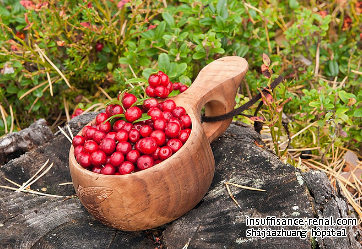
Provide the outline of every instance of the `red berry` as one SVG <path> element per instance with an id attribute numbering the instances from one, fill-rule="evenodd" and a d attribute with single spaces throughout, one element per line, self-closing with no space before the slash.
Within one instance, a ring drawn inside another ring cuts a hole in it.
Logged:
<path id="1" fill-rule="evenodd" d="M 106 160 L 106 155 L 104 151 L 98 150 L 92 153 L 91 154 L 91 161 L 94 166 L 98 167 L 105 164 Z"/>
<path id="2" fill-rule="evenodd" d="M 183 115 L 179 118 L 182 123 L 182 124 L 184 128 L 187 128 L 191 127 L 192 122 L 190 116 L 186 114 L 187 115 Z"/>
<path id="3" fill-rule="evenodd" d="M 154 107 L 150 109 L 147 113 L 150 117 L 151 115 L 151 118 L 154 122 L 156 119 L 163 118 L 163 114 L 161 110 L 157 107 Z"/>
<path id="4" fill-rule="evenodd" d="M 110 117 L 114 115 L 113 112 L 113 105 L 111 104 L 112 105 L 108 105 L 106 108 L 106 114 Z"/>
<path id="5" fill-rule="evenodd" d="M 101 52 L 103 49 L 104 45 L 103 44 L 98 42 L 95 47 L 95 48 L 97 52 Z"/>
<path id="6" fill-rule="evenodd" d="M 172 113 L 167 111 L 164 111 L 163 114 L 163 118 L 167 121 L 169 121 L 171 117 L 173 117 Z"/>
<path id="7" fill-rule="evenodd" d="M 141 118 L 142 117 L 142 113 L 141 109 L 135 106 L 128 108 L 125 114 L 125 117 L 128 122 L 133 122 Z"/>
<path id="8" fill-rule="evenodd" d="M 123 114 L 123 109 L 121 105 L 116 105 L 118 104 L 114 105 L 113 104 L 112 111 L 113 115 L 119 114 Z"/>
<path id="9" fill-rule="evenodd" d="M 80 165 L 84 168 L 90 167 L 92 164 L 91 159 L 91 155 L 88 153 L 82 152 L 78 158 L 79 158 L 79 161 L 78 161 Z"/>
<path id="10" fill-rule="evenodd" d="M 171 138 L 175 138 L 178 137 L 178 136 L 180 132 L 181 128 L 179 124 L 175 122 L 169 122 L 166 127 L 165 129 L 165 133 L 167 137 Z"/>
<path id="11" fill-rule="evenodd" d="M 105 121 L 110 117 L 105 113 L 99 113 L 96 117 L 96 122 L 98 125 L 104 123 L 104 121 Z"/>
<path id="12" fill-rule="evenodd" d="M 82 131 L 82 136 L 86 138 L 86 134 L 88 129 L 93 128 L 90 126 L 85 126 Z"/>
<path id="13" fill-rule="evenodd" d="M 181 93 L 187 90 L 189 88 L 185 85 L 181 85 L 179 90 L 180 90 Z"/>
<path id="14" fill-rule="evenodd" d="M 128 161 L 124 161 L 119 167 L 118 170 L 121 175 L 129 174 L 133 172 L 134 172 L 135 168 L 133 164 L 132 163 Z"/>
<path id="15" fill-rule="evenodd" d="M 162 104 L 162 111 L 166 111 L 171 112 L 176 108 L 176 104 L 173 100 L 169 99 L 167 100 L 165 100 Z"/>
<path id="16" fill-rule="evenodd" d="M 143 125 L 140 129 L 139 131 L 141 136 L 144 137 L 149 137 L 153 130 L 151 126 L 149 125 Z"/>
<path id="17" fill-rule="evenodd" d="M 101 144 L 99 143 L 105 138 L 107 134 L 105 132 L 98 130 L 93 134 L 93 139 L 97 144 Z"/>
<path id="18" fill-rule="evenodd" d="M 159 130 L 164 131 L 166 127 L 167 124 L 166 120 L 165 120 L 161 118 L 154 120 L 154 130 Z"/>
<path id="19" fill-rule="evenodd" d="M 161 160 L 165 160 L 171 156 L 172 154 L 172 150 L 171 148 L 167 146 L 164 146 L 160 148 L 159 156 Z"/>
<path id="20" fill-rule="evenodd" d="M 77 146 L 74 148 L 74 154 L 77 159 L 77 157 L 81 152 L 84 152 L 84 147 L 81 145 Z"/>
<path id="21" fill-rule="evenodd" d="M 116 147 L 116 145 L 115 140 L 114 140 L 110 138 L 104 138 L 101 142 L 99 146 L 99 149 L 103 151 L 105 154 L 110 155 L 115 151 Z"/>
<path id="22" fill-rule="evenodd" d="M 166 141 L 166 136 L 164 132 L 160 130 L 156 130 L 151 133 L 150 137 L 155 139 L 157 145 L 160 146 L 164 145 L 164 144 Z"/>
<path id="23" fill-rule="evenodd" d="M 97 129 L 93 127 L 89 127 L 86 129 L 86 133 L 84 137 L 87 139 L 85 140 L 89 140 L 93 139 L 93 137 L 94 133 L 98 130 Z"/>
<path id="24" fill-rule="evenodd" d="M 151 99 L 146 99 L 143 104 L 143 108 L 147 111 L 152 108 L 155 107 L 159 106 L 158 105 L 158 101 L 154 98 L 149 98 Z"/>
<path id="25" fill-rule="evenodd" d="M 106 164 L 101 170 L 101 174 L 108 175 L 114 175 L 116 172 L 116 167 L 114 167 L 114 166 L 110 164 Z"/>
<path id="26" fill-rule="evenodd" d="M 77 135 L 73 138 L 72 143 L 74 147 L 81 145 L 84 145 L 85 141 L 85 138 L 83 136 Z"/>
<path id="27" fill-rule="evenodd" d="M 178 82 L 174 82 L 176 83 L 173 83 L 173 90 L 179 90 L 181 85 L 182 84 Z"/>
<path id="28" fill-rule="evenodd" d="M 140 140 L 141 134 L 140 136 L 140 132 L 136 129 L 133 128 L 133 130 L 132 128 L 128 134 L 128 137 L 129 141 L 135 143 L 139 140 Z"/>
<path id="29" fill-rule="evenodd" d="M 166 87 L 168 90 L 170 94 L 173 90 L 173 85 L 170 81 Z"/>
<path id="30" fill-rule="evenodd" d="M 98 126 L 98 130 L 101 131 L 106 132 L 104 133 L 109 133 L 111 131 L 112 127 L 109 121 L 107 121 L 107 122 L 99 124 Z"/>
<path id="31" fill-rule="evenodd" d="M 153 74 L 149 76 L 148 81 L 149 85 L 152 87 L 156 87 L 160 85 L 161 81 L 161 79 L 159 75 Z"/>
<path id="32" fill-rule="evenodd" d="M 109 132 L 108 135 L 107 133 L 105 138 L 110 138 L 114 140 L 115 140 L 116 132 Z"/>
<path id="33" fill-rule="evenodd" d="M 161 85 L 156 87 L 155 88 L 154 93 L 156 97 L 165 98 L 167 98 L 169 94 L 169 91 L 165 86 Z"/>
<path id="34" fill-rule="evenodd" d="M 139 149 L 141 153 L 149 155 L 154 153 L 158 147 L 155 139 L 151 137 L 148 137 L 140 139 L 139 144 L 138 142 Z"/>
<path id="35" fill-rule="evenodd" d="M 121 165 L 120 164 L 124 161 L 124 157 L 123 153 L 119 152 L 120 151 L 115 151 L 115 153 L 114 151 L 110 157 L 109 163 L 114 166 L 116 167 Z"/>
<path id="36" fill-rule="evenodd" d="M 126 123 L 123 128 L 123 130 L 127 131 L 128 132 L 133 128 L 133 124 L 129 123 Z"/>
<path id="37" fill-rule="evenodd" d="M 160 77 L 160 84 L 166 87 L 167 87 L 170 82 L 169 77 L 165 74 L 161 74 Z"/>
<path id="38" fill-rule="evenodd" d="M 173 116 L 177 118 L 180 118 L 181 116 L 186 114 L 186 110 L 182 107 L 181 106 L 177 106 L 172 112 Z"/>
<path id="39" fill-rule="evenodd" d="M 84 145 L 84 151 L 88 153 L 92 153 L 98 150 L 98 144 L 93 140 L 87 140 Z"/>
<path id="40" fill-rule="evenodd" d="M 137 161 L 137 168 L 141 170 L 142 170 L 152 167 L 154 164 L 154 160 L 151 156 L 147 155 L 143 155 L 139 157 Z"/>
<path id="41" fill-rule="evenodd" d="M 114 122 L 113 127 L 113 131 L 117 132 L 121 130 L 122 130 L 126 123 L 126 121 L 122 120 L 118 120 Z"/>
<path id="42" fill-rule="evenodd" d="M 102 167 L 101 166 L 97 167 L 94 166 L 92 169 L 92 172 L 96 173 L 101 174 Z"/>
<path id="43" fill-rule="evenodd" d="M 160 157 L 159 158 L 160 147 L 157 147 L 156 151 L 151 155 L 154 160 L 158 160 Z"/>
<path id="44" fill-rule="evenodd" d="M 132 150 L 128 152 L 126 156 L 126 160 L 132 163 L 136 163 L 138 158 L 139 158 L 141 154 L 140 153 L 138 150 Z"/>
<path id="45" fill-rule="evenodd" d="M 123 130 L 119 130 L 116 134 L 115 139 L 118 141 L 127 141 L 129 136 L 127 131 Z"/>
<path id="46" fill-rule="evenodd" d="M 122 100 L 122 103 L 125 109 L 127 109 L 131 107 L 137 100 L 137 97 L 134 95 L 130 93 L 125 93 Z M 120 97 L 119 95 L 118 98 Z"/>
<path id="47" fill-rule="evenodd" d="M 183 144 L 179 139 L 175 138 L 172 138 L 174 139 L 170 139 L 167 143 L 167 146 L 170 147 L 173 153 L 177 152 L 182 146 Z"/>
<path id="48" fill-rule="evenodd" d="M 122 153 L 123 155 L 127 155 L 132 149 L 132 145 L 129 142 L 125 141 L 121 141 L 117 144 L 116 149 L 116 151 L 118 151 Z"/>
<path id="49" fill-rule="evenodd" d="M 190 135 L 188 131 L 184 130 L 181 130 L 179 135 L 178 138 L 183 144 L 186 142 L 189 136 Z"/>

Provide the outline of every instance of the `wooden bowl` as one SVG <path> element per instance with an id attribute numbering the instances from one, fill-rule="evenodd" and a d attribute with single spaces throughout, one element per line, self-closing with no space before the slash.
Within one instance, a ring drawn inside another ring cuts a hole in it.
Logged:
<path id="1" fill-rule="evenodd" d="M 70 149 L 69 160 L 70 170 L 75 190 L 82 204 L 94 217 L 106 225 L 115 228 L 128 231 L 143 230 L 153 228 L 172 221 L 183 215 L 197 205 L 206 193 L 213 179 L 215 163 L 210 143 L 225 131 L 230 124 L 232 119 L 217 122 L 200 124 L 201 110 L 205 106 L 205 116 L 212 116 L 224 114 L 234 109 L 236 92 L 248 68 L 247 61 L 240 57 L 232 56 L 219 59 L 202 69 L 194 82 L 188 90 L 172 98 L 178 106 L 183 106 L 191 117 L 192 123 L 192 131 L 189 138 L 179 151 L 166 160 L 148 169 L 127 175 L 105 175 L 94 173 L 81 167 L 75 159 L 73 145 Z M 94 124 L 94 120 L 89 124 Z"/>

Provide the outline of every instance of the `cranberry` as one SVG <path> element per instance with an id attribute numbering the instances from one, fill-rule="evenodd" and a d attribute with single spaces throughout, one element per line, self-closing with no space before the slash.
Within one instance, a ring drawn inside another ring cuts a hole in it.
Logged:
<path id="1" fill-rule="evenodd" d="M 122 175 L 129 174 L 133 172 L 134 172 L 135 168 L 133 163 L 132 165 L 132 163 L 128 161 L 123 161 L 125 162 L 122 162 L 118 169 L 119 173 Z"/>
<path id="2" fill-rule="evenodd" d="M 140 131 L 141 127 L 145 124 L 142 122 L 138 122 L 133 124 L 133 128 L 134 128 L 139 131 Z"/>
<path id="3" fill-rule="evenodd" d="M 147 155 L 143 155 L 139 157 L 137 161 L 137 165 L 138 169 L 142 170 L 152 167 L 154 164 L 154 160 L 151 156 Z"/>
<path id="4" fill-rule="evenodd" d="M 160 85 L 161 81 L 161 80 L 160 76 L 156 74 L 153 74 L 149 76 L 148 81 L 149 85 L 152 87 L 156 87 Z"/>
<path id="5" fill-rule="evenodd" d="M 124 157 L 123 153 L 119 152 L 120 151 L 115 151 L 115 153 L 114 151 L 110 157 L 109 163 L 114 166 L 116 167 L 121 165 L 120 164 L 124 161 Z"/>
<path id="6" fill-rule="evenodd" d="M 113 131 L 117 132 L 121 130 L 125 126 L 126 122 L 127 121 L 122 120 L 118 120 L 114 122 L 113 127 Z"/>
<path id="7" fill-rule="evenodd" d="M 127 141 L 129 137 L 128 132 L 124 130 L 119 130 L 116 134 L 115 139 L 118 141 Z"/>
<path id="8" fill-rule="evenodd" d="M 115 140 L 114 140 L 110 138 L 104 138 L 101 142 L 99 146 L 99 149 L 103 151 L 105 154 L 110 155 L 115 151 L 116 145 Z"/>
<path id="9" fill-rule="evenodd" d="M 102 43 L 98 42 L 95 47 L 95 48 L 97 52 L 101 52 L 103 49 L 104 45 Z"/>
<path id="10" fill-rule="evenodd" d="M 135 143 L 139 140 L 141 136 L 139 131 L 138 130 L 133 128 L 133 130 L 132 128 L 128 134 L 128 137 L 129 141 Z"/>
<path id="11" fill-rule="evenodd" d="M 187 115 L 183 115 L 179 118 L 182 123 L 182 124 L 184 128 L 187 128 L 191 127 L 192 122 L 190 116 L 186 114 Z"/>
<path id="12" fill-rule="evenodd" d="M 117 144 L 116 149 L 116 151 L 118 151 L 122 153 L 123 155 L 127 155 L 132 149 L 132 145 L 129 142 L 125 141 L 121 141 Z"/>
<path id="13" fill-rule="evenodd" d="M 147 96 L 152 97 L 156 97 L 154 91 L 154 87 L 153 87 L 149 85 L 149 86 L 146 87 L 145 91 Z"/>
<path id="14" fill-rule="evenodd" d="M 143 104 L 144 109 L 148 111 L 150 109 L 153 107 L 157 107 L 158 105 L 158 101 L 154 98 L 149 98 L 151 99 L 146 99 Z"/>
<path id="15" fill-rule="evenodd" d="M 114 166 L 110 164 L 106 164 L 101 170 L 101 174 L 108 175 L 112 175 L 116 173 L 116 167 L 114 167 Z"/>
<path id="16" fill-rule="evenodd" d="M 164 144 L 166 141 L 166 136 L 164 132 L 159 130 L 156 130 L 151 133 L 150 137 L 155 139 L 157 145 L 160 146 L 164 145 Z"/>
<path id="17" fill-rule="evenodd" d="M 166 127 L 165 129 L 165 133 L 167 137 L 171 138 L 175 138 L 178 137 L 178 136 L 180 132 L 181 128 L 179 124 L 174 122 L 169 122 Z"/>
<path id="18" fill-rule="evenodd" d="M 181 130 L 179 135 L 178 138 L 183 144 L 186 142 L 190 134 L 189 133 L 189 132 L 184 129 L 185 130 Z"/>
<path id="19" fill-rule="evenodd" d="M 84 150 L 85 152 L 92 153 L 96 151 L 97 149 L 98 151 L 98 144 L 93 140 L 87 140 L 84 145 Z"/>
<path id="20" fill-rule="evenodd" d="M 79 158 L 78 156 L 79 160 L 79 164 L 83 167 L 86 168 L 91 166 L 92 164 L 91 159 L 91 155 L 89 153 L 81 152 Z"/>
<path id="21" fill-rule="evenodd" d="M 154 121 L 154 130 L 159 130 L 164 131 L 166 127 L 167 124 L 166 120 L 160 118 L 155 120 Z"/>
<path id="22" fill-rule="evenodd" d="M 118 104 L 114 105 L 113 104 L 112 111 L 113 115 L 122 114 L 123 114 L 123 109 L 121 105 L 116 105 Z"/>
<path id="23" fill-rule="evenodd" d="M 116 132 L 108 132 L 110 133 L 106 134 L 106 138 L 110 138 L 114 140 L 115 140 L 116 134 Z"/>
<path id="24" fill-rule="evenodd" d="M 173 116 L 177 118 L 180 118 L 181 116 L 186 114 L 186 111 L 183 107 L 179 106 L 175 108 L 172 112 Z"/>
<path id="25" fill-rule="evenodd" d="M 138 158 L 139 158 L 141 154 L 140 153 L 138 150 L 131 150 L 131 151 L 127 153 L 126 158 L 126 160 L 132 163 L 136 163 Z"/>
<path id="26" fill-rule="evenodd" d="M 166 111 L 171 112 L 176 108 L 176 104 L 173 100 L 169 99 L 165 101 L 162 104 L 162 111 Z"/>
<path id="27" fill-rule="evenodd" d="M 98 167 L 105 164 L 106 160 L 106 155 L 104 151 L 98 150 L 92 153 L 91 154 L 91 161 L 94 166 Z"/>
<path id="28" fill-rule="evenodd" d="M 127 109 L 131 107 L 137 100 L 137 97 L 134 95 L 130 93 L 125 93 L 122 100 L 122 103 L 125 109 Z M 118 98 L 120 97 L 119 95 Z"/>
<path id="29" fill-rule="evenodd" d="M 157 144 L 155 139 L 151 137 L 145 137 L 147 138 L 142 138 L 139 142 L 139 149 L 141 153 L 149 155 L 154 153 L 155 152 L 157 148 Z"/>
<path id="30" fill-rule="evenodd" d="M 162 146 L 164 147 L 161 147 L 159 152 L 159 156 L 161 160 L 165 160 L 171 156 L 172 154 L 172 150 L 171 148 L 167 146 Z"/>
<path id="31" fill-rule="evenodd" d="M 99 113 L 96 117 L 96 122 L 98 125 L 101 124 L 109 118 L 109 116 L 105 113 Z"/>
<path id="32" fill-rule="evenodd" d="M 143 125 L 140 129 L 139 131 L 141 136 L 144 137 L 149 137 L 153 130 L 151 126 L 149 125 Z"/>
<path id="33" fill-rule="evenodd" d="M 170 147 L 173 153 L 177 152 L 182 146 L 183 144 L 179 139 L 175 138 L 172 138 L 174 139 L 170 139 L 167 143 L 167 146 Z"/>
<path id="34" fill-rule="evenodd" d="M 75 147 L 80 145 L 84 145 L 85 141 L 85 138 L 83 136 L 78 135 L 74 136 L 74 137 L 72 141 L 73 146 Z"/>
<path id="35" fill-rule="evenodd" d="M 107 121 L 107 122 L 99 124 L 98 126 L 98 130 L 102 131 L 106 133 L 109 133 L 111 131 L 112 127 L 109 121 Z"/>
<path id="36" fill-rule="evenodd" d="M 98 130 L 94 133 L 93 138 L 93 139 L 97 144 L 101 144 L 100 143 L 104 138 L 106 138 L 106 134 L 107 135 L 105 132 Z"/>
<path id="37" fill-rule="evenodd" d="M 154 93 L 156 97 L 165 98 L 167 98 L 169 94 L 169 90 L 164 86 L 162 85 L 158 85 L 160 86 L 155 87 Z"/>
<path id="38" fill-rule="evenodd" d="M 154 122 L 156 119 L 163 118 L 163 113 L 158 107 L 154 107 L 150 109 L 147 113 L 150 117 L 151 115 L 151 118 Z"/>
<path id="39" fill-rule="evenodd" d="M 125 117 L 127 121 L 132 123 L 133 122 L 141 118 L 142 116 L 142 112 L 140 108 L 135 106 L 128 108 L 125 114 Z"/>

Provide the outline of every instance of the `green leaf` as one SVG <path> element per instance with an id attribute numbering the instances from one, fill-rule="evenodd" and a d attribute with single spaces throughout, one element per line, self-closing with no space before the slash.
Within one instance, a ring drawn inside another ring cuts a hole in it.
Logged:
<path id="1" fill-rule="evenodd" d="M 319 127 L 323 127 L 325 123 L 324 120 L 318 120 L 317 123 Z"/>
<path id="2" fill-rule="evenodd" d="M 329 60 L 328 64 L 330 73 L 332 77 L 334 77 L 338 75 L 339 73 L 339 68 L 338 64 L 336 60 Z"/>
<path id="3" fill-rule="evenodd" d="M 243 45 L 238 49 L 236 51 L 237 56 L 244 57 L 247 53 L 249 50 L 249 46 Z"/>
<path id="4" fill-rule="evenodd" d="M 142 113 L 142 117 L 141 118 L 134 121 L 133 123 L 135 123 L 148 120 L 151 119 L 151 115 L 150 117 L 147 113 Z"/>
<path id="5" fill-rule="evenodd" d="M 319 107 L 321 106 L 320 102 L 311 102 L 310 101 L 309 106 L 314 107 L 320 108 Z"/>
<path id="6" fill-rule="evenodd" d="M 207 54 L 203 51 L 199 51 L 201 52 L 198 52 L 194 54 L 193 55 L 193 59 L 201 59 L 205 57 L 206 55 Z"/>
<path id="7" fill-rule="evenodd" d="M 170 65 L 170 61 L 168 55 L 165 53 L 161 53 L 158 58 L 158 66 L 160 70 L 167 74 L 167 72 L 169 72 Z"/>
<path id="8" fill-rule="evenodd" d="M 151 29 L 151 30 L 146 31 L 140 34 L 141 36 L 147 39 L 153 39 L 155 35 L 155 31 Z"/>
<path id="9" fill-rule="evenodd" d="M 190 78 L 184 75 L 182 75 L 179 77 L 179 81 L 184 84 L 189 85 L 192 83 Z"/>
<path id="10" fill-rule="evenodd" d="M 13 84 L 10 84 L 7 88 L 7 92 L 13 94 L 14 94 L 18 93 L 19 89 Z"/>
<path id="11" fill-rule="evenodd" d="M 143 70 L 142 74 L 144 78 L 148 79 L 151 74 L 156 73 L 157 73 L 157 70 L 155 69 L 149 68 L 147 68 Z"/>
<path id="12" fill-rule="evenodd" d="M 160 40 L 158 39 L 162 38 L 162 36 L 165 30 L 166 24 L 165 22 L 161 22 L 157 27 L 155 30 L 154 34 L 154 38 L 157 40 Z"/>
<path id="13" fill-rule="evenodd" d="M 173 16 L 171 14 L 167 12 L 163 12 L 162 15 L 163 18 L 170 27 L 173 28 L 175 27 L 175 22 Z"/>
<path id="14" fill-rule="evenodd" d="M 125 82 L 126 84 L 133 83 L 143 82 L 147 83 L 148 81 L 146 79 L 142 78 L 134 78 L 130 79 Z"/>
<path id="15" fill-rule="evenodd" d="M 226 19 L 228 17 L 227 4 L 227 0 L 219 0 L 216 6 L 216 9 L 217 13 L 221 18 Z"/>
<path id="16" fill-rule="evenodd" d="M 144 101 L 151 98 L 147 97 L 146 98 L 140 99 L 133 103 L 131 106 L 132 108 L 132 106 L 143 105 Z"/>
<path id="17" fill-rule="evenodd" d="M 125 64 L 127 65 L 131 64 L 128 59 L 127 57 L 122 57 L 119 59 L 119 63 L 121 64 Z"/>
<path id="18" fill-rule="evenodd" d="M 187 68 L 187 64 L 185 63 L 180 63 L 182 64 L 178 64 L 176 68 L 176 77 L 182 74 L 183 73 L 184 73 Z"/>
<path id="19" fill-rule="evenodd" d="M 362 108 L 358 109 L 356 109 L 353 114 L 354 117 L 362 117 Z"/>
<path id="20" fill-rule="evenodd" d="M 355 95 L 351 93 L 347 93 L 346 91 L 342 90 L 338 92 L 338 95 L 341 100 L 346 104 L 348 104 L 350 99 L 356 99 L 356 96 Z"/>
<path id="21" fill-rule="evenodd" d="M 123 114 L 116 114 L 112 116 L 105 120 L 103 123 L 107 123 L 105 122 L 110 121 L 116 118 L 123 118 L 126 116 Z"/>
<path id="22" fill-rule="evenodd" d="M 292 9 L 297 9 L 299 6 L 299 2 L 296 0 L 289 0 L 289 7 Z"/>
<path id="23" fill-rule="evenodd" d="M 225 53 L 225 50 L 222 48 L 214 48 L 210 50 L 210 53 L 214 53 L 223 54 Z"/>

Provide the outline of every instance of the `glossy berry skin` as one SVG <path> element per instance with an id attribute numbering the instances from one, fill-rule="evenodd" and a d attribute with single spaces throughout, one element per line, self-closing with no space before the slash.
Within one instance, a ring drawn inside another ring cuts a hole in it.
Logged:
<path id="1" fill-rule="evenodd" d="M 123 128 L 123 130 L 127 131 L 128 132 L 133 128 L 133 124 L 129 123 L 126 123 Z"/>
<path id="2" fill-rule="evenodd" d="M 123 108 L 119 105 L 115 104 L 117 105 L 113 105 L 112 110 L 112 114 L 114 115 L 119 114 L 123 114 Z"/>
<path id="3" fill-rule="evenodd" d="M 167 143 L 167 146 L 170 147 L 173 153 L 177 152 L 182 146 L 184 144 L 181 142 L 182 141 L 176 138 L 172 138 L 174 139 L 170 139 Z"/>
<path id="4" fill-rule="evenodd" d="M 98 125 L 104 123 L 104 121 L 105 121 L 110 117 L 105 113 L 99 113 L 96 117 L 96 122 Z"/>
<path id="5" fill-rule="evenodd" d="M 158 101 L 154 98 L 149 98 L 151 99 L 146 99 L 143 104 L 143 108 L 147 111 L 152 108 L 155 107 L 159 106 L 158 105 Z"/>
<path id="6" fill-rule="evenodd" d="M 161 118 L 154 120 L 154 130 L 159 130 L 164 131 L 166 127 L 167 124 L 166 120 L 165 120 Z"/>
<path id="7" fill-rule="evenodd" d="M 141 170 L 142 170 L 152 167 L 154 164 L 154 160 L 151 156 L 147 155 L 144 155 L 140 156 L 137 160 L 137 168 Z"/>
<path id="8" fill-rule="evenodd" d="M 149 76 L 148 82 L 151 87 L 156 87 L 160 85 L 161 81 L 161 80 L 160 76 L 156 74 L 153 74 Z"/>
<path id="9" fill-rule="evenodd" d="M 135 164 L 137 161 L 137 160 L 141 155 L 139 151 L 137 150 L 131 150 L 131 151 L 127 153 L 126 158 L 126 160 L 130 162 Z"/>
<path id="10" fill-rule="evenodd" d="M 179 134 L 181 130 L 181 128 L 179 124 L 175 122 L 169 122 L 166 127 L 165 129 L 165 133 L 167 137 L 171 138 L 175 138 L 178 137 Z"/>
<path id="11" fill-rule="evenodd" d="M 183 115 L 179 118 L 182 123 L 183 127 L 186 128 L 190 128 L 192 123 L 190 116 L 186 114 L 187 115 Z"/>
<path id="12" fill-rule="evenodd" d="M 92 172 L 96 173 L 101 174 L 102 167 L 100 166 L 98 167 L 94 167 L 92 168 Z"/>
<path id="13" fill-rule="evenodd" d="M 129 137 L 128 132 L 124 130 L 120 130 L 116 133 L 115 140 L 120 141 L 127 141 Z"/>
<path id="14" fill-rule="evenodd" d="M 189 88 L 185 85 L 181 85 L 179 90 L 180 90 L 181 93 L 187 90 Z"/>
<path id="15" fill-rule="evenodd" d="M 123 153 L 119 152 L 120 151 L 115 151 L 115 153 L 114 151 L 110 157 L 109 163 L 114 166 L 117 167 L 121 165 L 121 164 L 124 160 L 125 159 Z"/>
<path id="16" fill-rule="evenodd" d="M 86 129 L 86 133 L 85 136 L 84 136 L 86 140 L 89 140 L 93 139 L 93 136 L 97 129 L 93 127 L 89 127 Z"/>
<path id="17" fill-rule="evenodd" d="M 135 106 L 128 108 L 125 114 L 125 117 L 127 121 L 131 123 L 142 117 L 142 113 L 141 109 Z"/>
<path id="18" fill-rule="evenodd" d="M 155 88 L 154 93 L 156 97 L 165 98 L 167 98 L 170 92 L 169 91 L 165 86 L 161 85 L 156 87 Z"/>
<path id="19" fill-rule="evenodd" d="M 110 138 L 114 140 L 115 140 L 116 132 L 108 132 L 110 133 L 106 134 L 106 138 Z"/>
<path id="20" fill-rule="evenodd" d="M 108 133 L 111 131 L 112 127 L 109 121 L 107 121 L 107 122 L 99 124 L 98 126 L 98 130 L 103 132 Z"/>
<path id="21" fill-rule="evenodd" d="M 133 130 L 132 128 L 128 134 L 128 138 L 130 142 L 135 143 L 139 140 L 140 140 L 141 136 L 139 131 L 137 129 L 133 128 Z"/>
<path id="22" fill-rule="evenodd" d="M 116 172 L 116 167 L 114 167 L 114 166 L 110 164 L 106 164 L 101 170 L 101 174 L 108 175 L 114 175 Z"/>
<path id="23" fill-rule="evenodd" d="M 154 92 L 154 87 L 153 87 L 149 85 L 149 86 L 146 87 L 145 91 L 147 96 L 152 97 L 150 98 L 156 97 L 155 93 Z"/>
<path id="24" fill-rule="evenodd" d="M 106 114 L 110 117 L 114 115 L 113 112 L 113 106 L 115 105 L 110 104 L 112 105 L 108 105 L 106 108 Z"/>
<path id="25" fill-rule="evenodd" d="M 164 144 L 166 141 L 166 136 L 164 132 L 159 130 L 156 130 L 152 132 L 150 136 L 151 138 L 155 139 L 157 145 L 160 146 L 164 145 Z"/>
<path id="26" fill-rule="evenodd" d="M 139 131 L 141 136 L 144 137 L 149 137 L 153 130 L 151 126 L 149 125 L 143 125 L 140 129 Z"/>
<path id="27" fill-rule="evenodd" d="M 158 147 L 155 139 L 151 137 L 148 137 L 140 139 L 139 144 L 138 142 L 139 149 L 141 153 L 149 155 L 154 153 Z"/>
<path id="28" fill-rule="evenodd" d="M 74 147 L 74 154 L 77 159 L 77 157 L 81 152 L 84 152 L 84 147 L 81 145 Z"/>
<path id="29" fill-rule="evenodd" d="M 122 103 L 125 109 L 127 109 L 131 107 L 133 103 L 134 104 L 137 100 L 137 97 L 134 95 L 129 93 L 125 93 L 122 100 Z M 119 95 L 118 98 L 120 97 Z"/>
<path id="30" fill-rule="evenodd" d="M 107 134 L 105 132 L 97 130 L 93 135 L 93 139 L 97 144 L 101 144 L 99 143 L 105 138 Z"/>
<path id="31" fill-rule="evenodd" d="M 159 152 L 159 156 L 161 160 L 165 160 L 171 156 L 172 156 L 172 150 L 171 148 L 167 146 L 162 146 L 164 147 L 161 147 Z"/>
<path id="32" fill-rule="evenodd" d="M 78 161 L 80 165 L 84 168 L 90 167 L 92 165 L 91 156 L 89 153 L 86 153 L 82 152 L 78 158 L 79 158 L 79 161 Z"/>
<path id="33" fill-rule="evenodd" d="M 190 134 L 184 129 L 185 130 L 181 130 L 179 135 L 178 138 L 183 144 L 186 142 L 189 137 Z"/>
<path id="34" fill-rule="evenodd" d="M 179 106 L 175 108 L 172 112 L 173 116 L 177 118 L 179 118 L 184 115 L 186 115 L 186 111 L 183 107 Z"/>
<path id="35" fill-rule="evenodd" d="M 97 143 L 93 140 L 89 140 L 85 142 L 84 145 L 84 151 L 88 153 L 92 153 L 98 150 L 98 146 L 99 147 Z"/>
<path id="36" fill-rule="evenodd" d="M 80 145 L 84 145 L 85 141 L 85 138 L 83 136 L 78 135 L 74 136 L 74 137 L 72 141 L 73 146 L 75 147 Z"/>
<path id="37" fill-rule="evenodd" d="M 163 112 L 157 107 L 153 107 L 155 108 L 151 108 L 147 113 L 147 114 L 152 117 L 151 118 L 154 122 L 156 119 L 163 118 Z"/>
<path id="38" fill-rule="evenodd" d="M 116 144 L 114 139 L 108 138 L 104 138 L 101 142 L 99 146 L 99 149 L 103 151 L 106 155 L 110 155 L 114 152 L 116 148 Z"/>
<path id="39" fill-rule="evenodd" d="M 121 175 L 129 174 L 133 172 L 134 172 L 135 168 L 133 163 L 132 165 L 132 163 L 128 161 L 125 161 L 119 166 L 118 171 Z"/>
<path id="40" fill-rule="evenodd" d="M 116 147 L 116 151 L 118 151 L 122 153 L 123 155 L 127 155 L 132 149 L 132 145 L 128 142 L 124 141 L 122 141 L 118 143 Z"/>
<path id="41" fill-rule="evenodd" d="M 161 74 L 160 77 L 160 83 L 161 85 L 166 87 L 168 86 L 170 82 L 169 77 L 165 74 Z"/>
<path id="42" fill-rule="evenodd" d="M 122 120 L 118 120 L 114 122 L 113 127 L 113 131 L 117 132 L 121 130 L 122 130 L 126 123 L 126 121 Z"/>
<path id="43" fill-rule="evenodd" d="M 176 104 L 173 100 L 169 99 L 165 101 L 162 104 L 162 111 L 166 111 L 171 112 L 176 108 Z"/>
<path id="44" fill-rule="evenodd" d="M 98 150 L 92 153 L 91 154 L 91 161 L 94 166 L 98 167 L 104 165 L 106 162 L 106 155 L 104 151 Z"/>
<path id="45" fill-rule="evenodd" d="M 95 47 L 95 48 L 97 52 L 101 52 L 103 49 L 104 45 L 102 43 L 98 42 Z"/>

